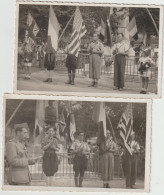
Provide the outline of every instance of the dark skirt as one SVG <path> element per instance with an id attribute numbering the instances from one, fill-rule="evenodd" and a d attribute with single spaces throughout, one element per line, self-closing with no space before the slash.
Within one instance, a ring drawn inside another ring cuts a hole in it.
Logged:
<path id="1" fill-rule="evenodd" d="M 73 160 L 73 170 L 76 172 L 86 171 L 87 170 L 88 160 L 86 156 L 84 155 L 75 155 L 74 159 Z"/>
<path id="2" fill-rule="evenodd" d="M 51 71 L 49 70 L 54 70 L 55 64 L 55 54 L 51 53 L 46 53 L 44 62 L 44 66 L 47 70 Z"/>
<path id="3" fill-rule="evenodd" d="M 44 174 L 47 176 L 54 176 L 54 175 L 58 170 L 58 158 L 56 153 L 54 152 L 56 151 L 51 150 L 49 151 L 45 151 L 43 157 L 43 162 L 42 166 Z"/>

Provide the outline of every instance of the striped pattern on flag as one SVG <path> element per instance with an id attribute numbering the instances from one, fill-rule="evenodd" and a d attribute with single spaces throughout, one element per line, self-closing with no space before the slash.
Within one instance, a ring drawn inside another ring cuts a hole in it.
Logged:
<path id="1" fill-rule="evenodd" d="M 129 23 L 127 27 L 127 31 L 128 31 L 130 36 L 132 37 L 136 35 L 138 31 L 137 30 L 136 20 L 134 16 Z"/>
<path id="2" fill-rule="evenodd" d="M 118 125 L 118 129 L 120 130 L 120 136 L 122 139 L 124 143 L 124 145 L 130 154 L 132 154 L 131 149 L 131 141 L 132 141 L 131 137 L 133 133 L 133 113 L 132 104 L 130 103 L 129 102 L 125 110 L 122 115 Z"/>
<path id="3" fill-rule="evenodd" d="M 81 42 L 81 38 L 84 36 L 87 31 L 85 26 L 83 22 L 83 20 L 79 7 L 76 7 L 76 8 L 73 24 L 73 32 L 71 36 L 71 40 L 69 45 L 68 48 L 70 52 L 71 53 L 75 55 L 76 56 L 77 56 L 79 51 Z"/>

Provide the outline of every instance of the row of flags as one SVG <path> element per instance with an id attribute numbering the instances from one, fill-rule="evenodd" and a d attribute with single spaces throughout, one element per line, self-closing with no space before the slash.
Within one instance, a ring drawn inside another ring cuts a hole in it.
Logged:
<path id="1" fill-rule="evenodd" d="M 66 137 L 67 146 L 75 140 L 76 127 L 76 123 L 74 114 L 72 111 L 71 107 L 70 102 L 66 102 L 65 109 L 61 112 L 60 116 L 57 116 L 58 120 L 57 133 L 58 135 L 62 133 L 62 136 Z M 130 154 L 132 154 L 131 149 L 132 137 L 134 133 L 133 128 L 133 110 L 132 103 L 128 103 L 125 109 L 122 114 L 118 124 L 117 129 L 118 130 L 124 146 L 129 153 Z M 105 104 L 104 102 L 95 102 L 94 105 L 92 120 L 96 123 L 98 127 L 97 140 L 97 145 L 99 145 L 104 141 L 106 137 L 107 125 L 107 114 Z M 38 138 L 42 134 L 45 123 L 45 112 L 46 108 L 48 105 L 48 100 L 37 100 L 36 103 L 35 127 L 34 135 L 35 139 L 35 143 L 39 143 L 40 142 Z M 53 106 L 56 110 L 57 112 L 55 113 L 58 113 L 58 103 L 57 101 L 53 101 Z M 112 126 L 109 126 L 109 130 L 111 131 L 111 135 L 114 137 L 112 130 Z"/>
<path id="2" fill-rule="evenodd" d="M 119 131 L 120 137 L 121 138 L 124 145 L 124 146 L 129 153 L 131 155 L 132 155 L 132 151 L 131 144 L 133 140 L 132 137 L 134 133 L 133 128 L 133 112 L 132 103 L 128 103 L 119 121 L 117 129 Z M 107 120 L 107 114 L 105 108 L 105 103 L 103 102 L 96 102 L 94 106 L 93 116 L 93 120 L 98 126 L 97 141 L 97 145 L 99 145 L 104 141 L 106 137 L 107 125 L 106 118 Z M 113 134 L 111 126 L 110 128 L 111 134 Z M 113 137 L 114 139 L 114 135 L 112 135 Z"/>
<path id="3" fill-rule="evenodd" d="M 70 142 L 74 141 L 75 138 L 74 135 L 76 131 L 76 125 L 74 113 L 71 110 L 70 102 L 68 102 L 63 110 L 59 116 L 58 111 L 58 101 L 53 101 L 53 107 L 55 108 L 57 115 L 56 117 L 58 118 L 58 123 L 56 126 L 56 130 L 57 136 L 61 137 L 60 136 L 62 133 L 62 136 L 67 137 L 67 141 Z M 48 105 L 48 100 L 37 100 L 36 103 L 35 121 L 34 136 L 35 144 L 40 144 L 41 138 L 45 125 L 45 112 L 46 108 Z"/>
<path id="4" fill-rule="evenodd" d="M 70 43 L 68 46 L 70 52 L 76 56 L 77 56 L 80 49 L 81 42 L 81 38 L 85 35 L 87 31 L 85 26 L 83 20 L 79 7 L 76 7 L 75 13 L 74 16 L 73 26 Z M 55 53 L 58 47 L 59 31 L 60 33 L 61 28 L 55 13 L 52 6 L 50 6 L 49 13 L 48 33 L 47 49 L 47 53 Z M 25 33 L 25 41 L 31 46 L 33 46 L 35 42 L 36 36 L 38 34 L 39 30 L 39 28 L 36 22 L 32 16 L 31 13 L 28 13 L 27 20 L 27 29 Z"/>
<path id="5" fill-rule="evenodd" d="M 77 6 L 74 14 L 74 18 L 72 32 L 69 45 L 68 46 L 69 51 L 73 54 L 77 56 L 80 49 L 81 39 L 86 33 L 87 32 L 80 10 Z M 59 33 L 61 29 L 60 25 L 57 18 L 53 8 L 54 7 L 50 6 L 49 11 L 48 35 L 47 50 L 48 53 L 53 53 L 57 50 L 58 46 Z M 27 28 L 25 34 L 25 40 L 32 46 L 34 45 L 36 37 L 40 29 L 39 28 L 36 22 L 30 12 L 29 11 L 27 18 Z M 100 33 L 99 31 L 100 40 L 101 40 L 107 45 L 111 47 L 112 45 L 112 35 L 109 16 L 105 22 L 101 18 Z M 133 38 L 135 40 L 139 39 L 138 38 L 138 31 L 135 16 L 134 16 L 127 25 L 127 32 L 129 33 L 129 37 Z"/>

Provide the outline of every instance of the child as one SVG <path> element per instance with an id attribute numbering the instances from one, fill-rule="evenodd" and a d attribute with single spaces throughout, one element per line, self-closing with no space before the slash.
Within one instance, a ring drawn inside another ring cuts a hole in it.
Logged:
<path id="1" fill-rule="evenodd" d="M 152 63 L 153 64 L 154 64 L 153 60 L 149 57 L 150 55 L 150 51 L 151 53 L 150 49 L 145 49 L 142 54 L 139 60 L 140 66 L 138 70 L 140 73 L 142 80 L 142 88 L 140 92 L 142 94 L 147 94 L 148 85 L 151 74 L 150 68 Z"/>
<path id="2" fill-rule="evenodd" d="M 30 43 L 25 43 L 24 48 L 24 65 L 26 69 L 25 70 L 25 79 L 30 79 L 31 73 L 31 69 L 33 57 L 33 53 L 32 48 L 29 44 Z"/>

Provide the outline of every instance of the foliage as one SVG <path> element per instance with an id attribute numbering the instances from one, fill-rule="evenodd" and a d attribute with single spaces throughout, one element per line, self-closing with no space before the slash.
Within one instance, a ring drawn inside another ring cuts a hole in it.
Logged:
<path id="1" fill-rule="evenodd" d="M 34 18 L 40 29 L 40 30 L 37 36 L 42 37 L 40 38 L 44 41 L 48 40 L 47 39 L 48 24 L 49 16 L 49 6 L 47 5 L 25 5 L 21 4 L 19 8 L 19 38 L 20 40 L 24 40 L 26 26 L 28 10 L 30 12 Z M 87 30 L 86 38 L 87 38 L 91 37 L 95 29 L 100 24 L 101 18 L 105 21 L 109 13 L 109 7 L 101 7 L 85 6 L 81 6 L 80 9 L 84 22 L 86 26 Z M 156 34 L 154 27 L 150 18 L 145 8 L 129 8 L 130 16 L 130 20 L 134 15 L 136 18 L 138 30 L 139 32 L 146 31 L 150 34 Z M 53 7 L 56 14 L 62 30 L 63 30 L 69 20 L 74 12 L 76 7 L 74 6 L 68 6 L 58 5 Z M 157 8 L 153 8 L 149 9 L 159 29 L 159 9 Z M 72 29 L 73 19 L 72 21 L 68 27 L 68 28 L 62 39 L 63 43 L 68 41 L 72 31 Z"/>
<path id="2" fill-rule="evenodd" d="M 77 131 L 81 130 L 84 131 L 86 138 L 92 137 L 97 135 L 97 127 L 93 120 L 92 119 L 94 104 L 94 102 L 82 101 L 84 102 L 78 102 L 74 101 L 73 103 L 72 101 L 73 109 L 73 113 L 74 113 L 77 130 Z M 133 103 L 133 117 L 134 119 L 133 124 L 134 131 L 135 131 L 139 141 L 143 146 L 145 144 L 146 130 L 146 104 L 142 103 Z M 30 128 L 31 132 L 32 133 L 34 129 L 35 118 L 36 102 L 35 100 L 25 100 L 21 107 L 20 107 L 18 111 L 11 122 L 10 126 L 13 127 L 14 124 L 23 123 L 23 122 L 27 122 Z M 106 105 L 107 110 L 112 123 L 113 128 L 117 138 L 119 138 L 119 132 L 117 128 L 120 118 L 127 104 L 128 103 L 121 103 L 123 102 L 118 103 L 114 102 L 107 102 Z M 6 105 L 6 120 L 7 122 L 15 109 L 18 105 L 20 101 L 21 100 L 7 100 Z M 63 109 L 63 105 L 65 105 L 66 101 L 59 101 L 59 115 Z M 107 124 L 107 128 L 109 128 L 108 123 Z"/>

